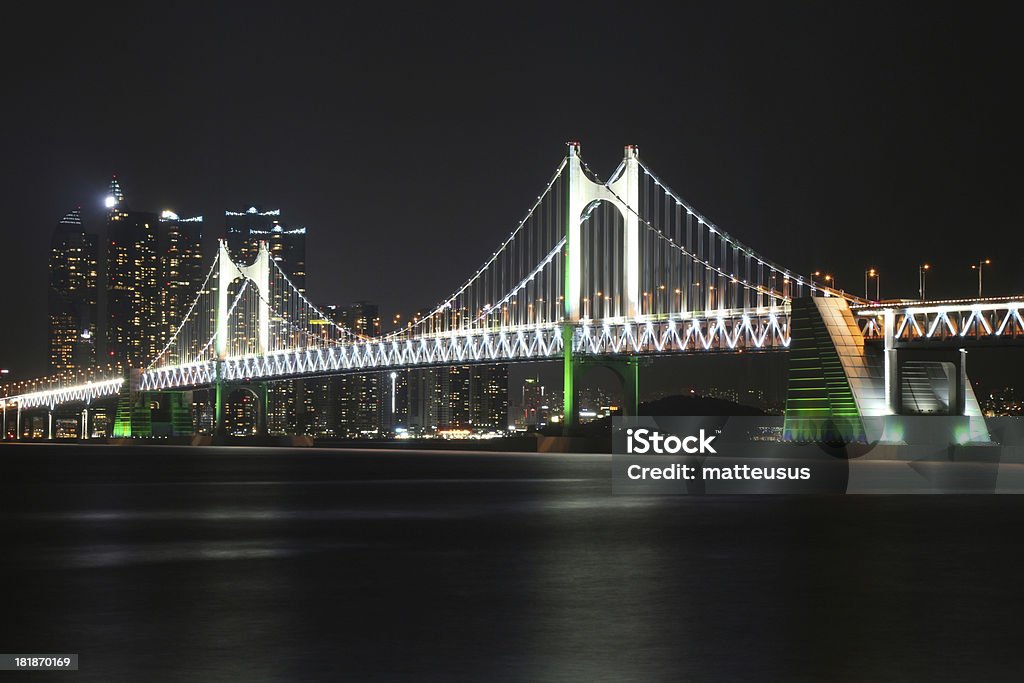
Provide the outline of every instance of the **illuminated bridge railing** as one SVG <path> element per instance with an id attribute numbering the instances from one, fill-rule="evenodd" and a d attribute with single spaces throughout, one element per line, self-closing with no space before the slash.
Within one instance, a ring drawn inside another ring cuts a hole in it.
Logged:
<path id="1" fill-rule="evenodd" d="M 24 409 L 47 406 L 48 407 L 70 403 L 88 403 L 94 400 L 118 395 L 124 383 L 124 378 L 116 378 L 100 381 L 92 381 L 78 385 L 62 386 L 1 398 L 0 402 L 4 402 L 9 405 L 17 405 Z"/>
<path id="2" fill-rule="evenodd" d="M 413 338 L 361 342 L 324 348 L 285 350 L 262 356 L 251 356 L 227 359 L 222 364 L 223 379 L 229 381 L 268 379 L 417 367 L 555 359 L 562 355 L 561 325 L 547 324 L 495 330 L 468 330 Z M 687 353 L 719 351 L 782 351 L 789 346 L 789 317 L 787 312 L 780 310 L 726 311 L 712 317 L 656 318 L 634 320 L 584 321 L 575 329 L 573 345 L 577 354 L 594 356 Z M 151 369 L 142 374 L 140 390 L 156 390 L 206 386 L 214 381 L 214 362 L 202 362 L 194 364 Z"/>
<path id="3" fill-rule="evenodd" d="M 999 299 L 975 300 L 955 300 L 855 308 L 854 312 L 866 340 L 885 340 L 886 310 L 892 310 L 893 338 L 898 343 L 925 342 L 1011 342 L 1024 343 L 1024 297 L 1008 297 Z"/>
<path id="4" fill-rule="evenodd" d="M 790 341 L 789 316 L 787 311 L 781 309 L 746 313 L 741 311 L 724 311 L 719 315 L 704 317 L 662 318 L 632 321 L 583 322 L 574 337 L 575 350 L 581 355 L 630 355 L 688 353 L 715 351 L 731 352 L 752 351 L 782 351 L 787 349 Z"/>

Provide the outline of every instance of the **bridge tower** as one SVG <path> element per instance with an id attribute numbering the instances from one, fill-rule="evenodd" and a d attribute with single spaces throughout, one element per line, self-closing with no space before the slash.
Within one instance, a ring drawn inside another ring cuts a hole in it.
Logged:
<path id="1" fill-rule="evenodd" d="M 566 168 L 568 191 L 565 225 L 565 239 L 564 324 L 562 328 L 563 350 L 563 418 L 567 428 L 578 423 L 578 415 L 575 384 L 581 366 L 574 354 L 573 344 L 574 332 L 580 320 L 582 274 L 582 244 L 581 225 L 584 213 L 596 202 L 605 201 L 613 205 L 624 219 L 623 261 L 622 265 L 625 312 L 627 319 L 633 320 L 640 312 L 640 270 L 639 229 L 640 221 L 638 148 L 633 145 L 626 146 L 620 173 L 605 184 L 592 181 L 584 172 L 579 154 L 580 146 L 578 142 L 569 142 Z M 632 414 L 636 413 L 637 393 L 637 369 L 635 361 L 599 361 L 595 364 L 607 365 L 623 378 L 627 404 Z"/>
<path id="2" fill-rule="evenodd" d="M 226 399 L 223 363 L 229 357 L 228 336 L 229 293 L 230 284 L 246 277 L 255 288 L 260 299 L 257 308 L 258 322 L 258 353 L 263 354 L 270 352 L 270 274 L 271 270 L 269 249 L 266 241 L 260 241 L 256 258 L 251 265 L 239 265 L 233 261 L 225 239 L 220 239 L 218 259 L 218 288 L 216 304 L 215 367 L 215 434 L 223 435 L 224 403 Z M 262 414 L 266 415 L 267 393 L 265 389 L 255 392 L 262 402 Z"/>

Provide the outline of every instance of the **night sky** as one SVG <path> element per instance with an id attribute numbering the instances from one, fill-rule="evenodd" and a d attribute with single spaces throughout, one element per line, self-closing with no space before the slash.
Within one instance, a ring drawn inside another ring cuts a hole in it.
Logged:
<path id="1" fill-rule="evenodd" d="M 646 163 L 708 217 L 767 257 L 803 273 L 819 269 L 834 273 L 840 287 L 862 294 L 865 268 L 880 269 L 882 297 L 916 295 L 918 263 L 934 264 L 928 287 L 931 297 L 975 295 L 971 260 L 993 258 L 985 293 L 1023 293 L 1022 240 L 1019 23 L 995 6 L 887 3 L 839 8 L 830 3 L 763 3 L 753 7 L 718 2 L 624 11 L 625 3 L 587 5 L 586 11 L 517 3 L 498 10 L 488 2 L 449 9 L 430 3 L 406 10 L 389 3 L 338 3 L 333 14 L 314 13 L 298 3 L 132 6 L 85 5 L 70 12 L 47 7 L 11 26 L 3 46 L 4 72 L 2 269 L 5 325 L 0 335 L 0 364 L 21 375 L 45 373 L 47 252 L 52 227 L 65 212 L 79 205 L 98 228 L 109 175 L 120 177 L 129 208 L 205 215 L 209 245 L 222 228 L 224 208 L 281 208 L 286 222 L 308 227 L 309 296 L 321 305 L 363 299 L 380 302 L 384 316 L 433 305 L 467 278 L 521 219 L 564 154 L 566 140 L 580 139 L 585 160 L 604 177 L 617 165 L 625 144 L 637 144 Z"/>

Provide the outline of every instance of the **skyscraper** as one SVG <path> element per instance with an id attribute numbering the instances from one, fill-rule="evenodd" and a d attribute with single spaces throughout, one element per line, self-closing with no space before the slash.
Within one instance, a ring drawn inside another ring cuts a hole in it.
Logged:
<path id="1" fill-rule="evenodd" d="M 477 431 L 504 431 L 508 429 L 508 366 L 504 364 L 472 366 L 470 377 L 470 419 L 473 429 Z"/>
<path id="2" fill-rule="evenodd" d="M 366 373 L 346 374 L 342 378 L 338 401 L 339 409 L 339 430 L 350 437 L 378 435 L 389 426 L 384 422 L 386 402 L 385 395 L 390 393 L 390 380 L 387 373 L 383 372 Z M 379 305 L 364 301 L 351 303 L 341 311 L 340 324 L 361 336 L 377 336 L 380 331 Z"/>
<path id="3" fill-rule="evenodd" d="M 383 429 L 382 418 L 382 392 L 384 373 L 380 372 L 347 374 L 341 376 L 341 387 L 338 400 L 339 420 L 339 430 L 341 434 L 350 438 L 365 437 L 379 435 Z"/>
<path id="4" fill-rule="evenodd" d="M 272 258 L 298 290 L 304 293 L 306 289 L 306 229 L 302 227 L 290 227 L 283 222 L 280 209 L 262 211 L 254 205 L 244 211 L 225 211 L 225 235 L 230 253 L 235 259 L 247 264 L 255 261 L 260 241 L 266 241 Z"/>
<path id="5" fill-rule="evenodd" d="M 399 428 L 407 429 L 409 425 L 410 391 L 410 370 L 395 370 L 382 374 L 384 386 L 382 405 L 382 423 L 385 431 L 392 432 Z"/>
<path id="6" fill-rule="evenodd" d="M 204 281 L 205 275 L 202 257 L 202 216 L 183 218 L 166 209 L 160 216 L 158 242 L 160 305 L 158 310 L 160 318 L 160 348 L 164 347 L 183 320 Z"/>
<path id="7" fill-rule="evenodd" d="M 281 213 L 279 209 L 263 211 L 252 205 L 248 209 L 241 211 L 225 211 L 225 231 L 224 236 L 227 241 L 229 250 L 234 259 L 246 264 L 251 263 L 257 255 L 259 238 L 253 237 L 253 233 L 264 234 L 269 233 L 275 221 L 279 220 Z"/>
<path id="8" fill-rule="evenodd" d="M 435 369 L 437 376 L 436 384 L 440 400 L 437 427 L 441 429 L 468 429 L 472 427 L 472 368 L 468 366 L 448 366 Z"/>
<path id="9" fill-rule="evenodd" d="M 158 248 L 158 216 L 154 213 L 131 211 L 125 208 L 124 194 L 115 175 L 111 182 L 109 195 L 106 200 L 107 212 L 107 350 L 110 360 L 123 361 L 135 368 L 143 367 L 155 358 L 160 349 L 161 329 Z"/>
<path id="10" fill-rule="evenodd" d="M 84 231 L 79 210 L 75 209 L 64 216 L 55 227 L 51 240 L 49 263 L 48 313 L 49 317 L 49 351 L 51 368 L 56 371 L 93 366 L 96 362 L 98 274 L 97 263 L 97 236 Z"/>
<path id="11" fill-rule="evenodd" d="M 406 416 L 411 426 L 427 432 L 434 430 L 463 429 L 475 432 L 504 431 L 508 426 L 508 374 L 507 365 L 447 366 L 420 370 L 409 374 L 406 410 Z"/>
<path id="12" fill-rule="evenodd" d="M 379 336 L 381 330 L 379 308 L 377 304 L 364 301 L 359 301 L 351 304 L 343 310 L 339 321 L 341 325 L 362 336 Z"/>

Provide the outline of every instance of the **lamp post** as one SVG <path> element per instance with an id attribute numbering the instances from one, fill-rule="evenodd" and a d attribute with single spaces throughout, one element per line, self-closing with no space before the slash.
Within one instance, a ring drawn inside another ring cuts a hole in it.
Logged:
<path id="1" fill-rule="evenodd" d="M 926 275 L 931 266 L 928 264 L 923 264 L 919 266 L 919 299 L 923 301 L 925 298 Z"/>
<path id="2" fill-rule="evenodd" d="M 391 410 L 392 430 L 395 425 L 396 401 L 396 388 L 397 372 L 393 371 L 390 373 L 391 385 Z"/>
<path id="3" fill-rule="evenodd" d="M 983 281 L 982 278 L 983 266 L 992 264 L 990 259 L 979 259 L 979 262 L 976 264 L 971 266 L 972 269 L 976 269 L 978 272 L 978 297 L 981 298 L 982 294 L 982 285 Z"/>
<path id="4" fill-rule="evenodd" d="M 864 298 L 869 300 L 869 280 L 874 277 L 876 281 L 876 296 L 875 300 L 880 300 L 880 274 L 876 269 L 872 268 L 866 271 L 865 270 Z"/>
<path id="5" fill-rule="evenodd" d="M 830 274 L 824 273 L 818 269 L 811 274 L 810 283 L 812 290 L 812 294 L 813 296 L 814 278 L 818 277 L 825 283 L 824 287 L 836 290 L 836 279 Z M 823 295 L 827 295 L 829 294 L 822 289 Z"/>

